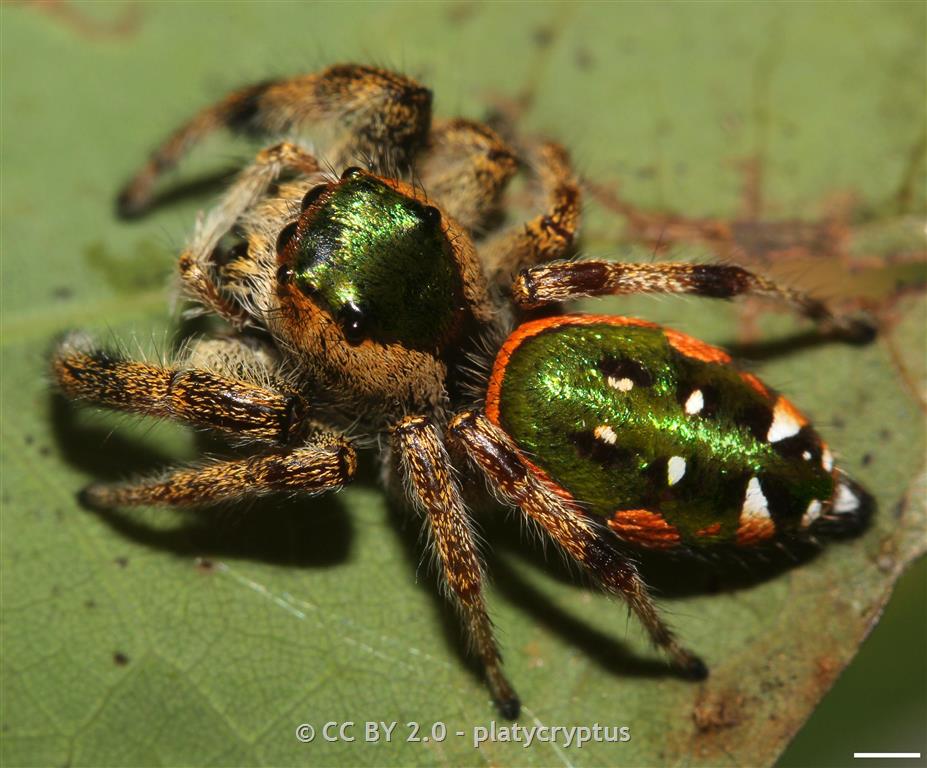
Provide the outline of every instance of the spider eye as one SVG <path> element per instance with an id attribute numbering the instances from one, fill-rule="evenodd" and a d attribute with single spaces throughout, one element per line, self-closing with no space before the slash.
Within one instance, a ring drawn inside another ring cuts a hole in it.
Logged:
<path id="1" fill-rule="evenodd" d="M 363 174 L 363 170 L 359 167 L 355 166 L 351 166 L 344 170 L 340 177 L 343 180 L 353 178 L 359 175 Z"/>
<path id="2" fill-rule="evenodd" d="M 307 210 L 313 203 L 315 203 L 328 188 L 328 184 L 320 184 L 310 189 L 305 195 L 302 200 L 301 209 L 303 211 Z"/>
<path id="3" fill-rule="evenodd" d="M 279 285 L 285 285 L 290 282 L 294 274 L 294 270 L 288 265 L 281 265 L 277 272 L 277 281 Z"/>
<path id="4" fill-rule="evenodd" d="M 276 243 L 276 249 L 278 254 L 283 252 L 286 249 L 296 232 L 297 226 L 297 222 L 291 222 L 282 229 L 278 236 Z"/>
<path id="5" fill-rule="evenodd" d="M 363 340 L 366 321 L 365 313 L 353 302 L 349 301 L 342 306 L 338 314 L 338 321 L 343 331 L 348 342 L 353 345 L 359 344 Z"/>
<path id="6" fill-rule="evenodd" d="M 432 226 L 436 226 L 440 225 L 442 219 L 442 215 L 439 209 L 433 206 L 425 206 L 423 213 L 423 219 L 425 223 Z"/>
<path id="7" fill-rule="evenodd" d="M 211 262 L 217 266 L 224 266 L 233 261 L 247 256 L 249 248 L 249 243 L 245 232 L 236 226 L 223 236 L 212 252 L 211 257 Z"/>

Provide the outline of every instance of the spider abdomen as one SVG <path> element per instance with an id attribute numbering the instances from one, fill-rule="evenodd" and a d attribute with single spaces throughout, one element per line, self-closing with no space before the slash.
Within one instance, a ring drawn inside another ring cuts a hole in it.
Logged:
<path id="1" fill-rule="evenodd" d="M 862 491 L 834 469 L 831 453 L 805 417 L 786 399 L 769 389 L 756 377 L 735 367 L 726 352 L 675 331 L 629 317 L 569 315 L 527 322 L 512 333 L 497 356 L 487 396 L 487 416 L 507 432 L 550 487 L 600 518 L 625 542 L 648 549 L 699 548 L 730 544 L 747 547 L 778 539 L 858 528 L 866 511 Z"/>

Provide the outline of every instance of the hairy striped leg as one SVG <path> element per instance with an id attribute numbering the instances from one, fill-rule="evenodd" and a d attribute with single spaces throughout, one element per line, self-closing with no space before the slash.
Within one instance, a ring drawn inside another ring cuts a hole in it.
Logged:
<path id="1" fill-rule="evenodd" d="M 481 248 L 488 273 L 502 286 L 508 286 L 513 275 L 521 269 L 535 264 L 565 257 L 571 250 L 580 222 L 580 190 L 565 149 L 553 142 L 543 142 L 529 147 L 526 158 L 526 163 L 534 176 L 541 200 L 541 212 L 527 221 L 508 228 L 489 238 Z"/>
<path id="2" fill-rule="evenodd" d="M 205 218 L 198 222 L 192 240 L 179 257 L 178 266 L 182 284 L 191 298 L 200 302 L 237 328 L 244 327 L 250 320 L 248 312 L 221 287 L 221 281 L 217 276 L 213 256 L 222 237 L 229 232 L 244 213 L 252 208 L 284 173 L 295 173 L 309 177 L 316 175 L 322 180 L 319 164 L 315 157 L 295 144 L 284 142 L 259 152 L 253 163 L 242 172 L 217 205 Z"/>
<path id="3" fill-rule="evenodd" d="M 316 494 L 339 489 L 353 478 L 356 470 L 356 453 L 346 438 L 333 434 L 316 435 L 306 446 L 281 449 L 275 452 L 236 460 L 216 461 L 197 466 L 169 469 L 155 477 L 114 484 L 94 484 L 83 490 L 82 497 L 91 507 L 110 508 L 120 506 L 153 505 L 187 506 L 259 496 L 282 491 Z"/>
<path id="4" fill-rule="evenodd" d="M 509 437 L 482 414 L 466 412 L 454 417 L 449 426 L 449 433 L 483 472 L 502 499 L 538 523 L 563 549 L 567 554 L 585 567 L 608 592 L 621 596 L 645 626 L 653 642 L 667 653 L 678 668 L 694 679 L 703 679 L 709 673 L 702 660 L 680 644 L 660 616 L 634 564 L 614 549 L 611 534 L 573 504 L 560 497 L 547 487 L 525 463 Z"/>
<path id="5" fill-rule="evenodd" d="M 60 388 L 70 398 L 86 400 L 111 408 L 153 416 L 171 418 L 197 426 L 224 432 L 237 438 L 287 445 L 304 438 L 312 424 L 308 419 L 309 406 L 299 393 L 276 391 L 242 377 L 221 374 L 209 369 L 193 367 L 186 364 L 170 367 L 129 359 L 97 347 L 84 336 L 71 336 L 60 345 L 52 361 L 52 372 Z M 227 366 L 231 353 L 224 351 Z M 205 345 L 200 343 L 200 358 Z"/>
<path id="6" fill-rule="evenodd" d="M 202 140 L 221 129 L 272 139 L 287 136 L 304 136 L 321 123 L 338 132 L 325 157 L 335 165 L 344 165 L 367 157 L 377 166 L 408 165 L 427 135 L 431 117 L 431 92 L 413 80 L 378 68 L 358 65 L 337 65 L 317 73 L 259 83 L 234 91 L 215 104 L 204 109 L 179 128 L 154 150 L 146 163 L 123 188 L 118 197 L 118 212 L 127 217 L 140 215 L 150 207 L 156 182 Z"/>
<path id="7" fill-rule="evenodd" d="M 62 343 L 53 360 L 52 371 L 65 395 L 120 410 L 173 419 L 225 433 L 242 439 L 282 445 L 276 452 L 238 460 L 213 462 L 196 467 L 171 469 L 153 478 L 112 485 L 95 484 L 84 490 L 84 500 L 96 507 L 148 504 L 188 505 L 284 491 L 296 491 L 313 494 L 336 489 L 349 482 L 355 473 L 356 455 L 350 443 L 339 435 L 316 432 L 317 428 L 308 418 L 308 405 L 299 394 L 279 392 L 247 380 L 192 366 L 166 367 L 140 361 L 128 360 L 97 348 L 81 337 L 73 337 Z M 244 345 L 231 341 L 200 343 L 190 357 L 254 376 L 256 363 L 247 357 Z"/>
<path id="8" fill-rule="evenodd" d="M 416 171 L 423 187 L 430 198 L 440 201 L 445 211 L 472 233 L 477 232 L 488 224 L 491 217 L 498 212 L 502 193 L 518 168 L 516 155 L 495 132 L 483 124 L 463 119 L 454 119 L 436 122 L 428 139 L 427 148 L 417 162 Z"/>
<path id="9" fill-rule="evenodd" d="M 400 461 L 400 466 L 410 489 L 410 496 L 415 505 L 426 514 L 432 539 L 436 547 L 449 591 L 461 614 L 475 648 L 484 666 L 492 694 L 502 714 L 508 718 L 517 718 L 520 707 L 519 699 L 502 671 L 501 659 L 481 591 L 482 571 L 469 518 L 456 483 L 451 473 L 451 464 L 437 429 L 423 417 L 409 417 L 393 427 L 393 439 Z"/>
<path id="10" fill-rule="evenodd" d="M 727 299 L 746 294 L 768 297 L 786 304 L 802 315 L 826 327 L 831 327 L 853 339 L 863 341 L 871 339 L 875 332 L 875 326 L 869 318 L 834 314 L 825 303 L 796 290 L 781 286 L 770 280 L 740 267 L 731 265 L 670 263 L 638 264 L 597 261 L 566 261 L 530 267 L 521 271 L 512 285 L 512 295 L 517 304 L 526 309 L 593 296 L 651 293 L 678 294 L 691 294 L 705 297 Z"/>

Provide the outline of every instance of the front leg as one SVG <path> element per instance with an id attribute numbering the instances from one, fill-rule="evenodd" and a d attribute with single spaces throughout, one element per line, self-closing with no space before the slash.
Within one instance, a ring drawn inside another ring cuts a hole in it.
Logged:
<path id="1" fill-rule="evenodd" d="M 472 640 L 483 663 L 493 697 L 505 717 L 513 719 L 518 716 L 520 705 L 519 699 L 502 671 L 501 659 L 481 591 L 482 573 L 470 521 L 457 485 L 451 474 L 451 463 L 436 428 L 423 417 L 409 417 L 393 428 L 393 442 L 399 456 L 401 469 L 409 486 L 411 499 L 416 506 L 425 512 L 450 593 L 461 613 Z"/>
<path id="2" fill-rule="evenodd" d="M 250 321 L 250 316 L 241 303 L 232 299 L 222 287 L 214 262 L 214 252 L 222 237 L 231 230 L 238 220 L 258 202 L 283 174 L 292 173 L 307 177 L 318 176 L 318 183 L 323 181 L 319 164 L 315 157 L 297 145 L 288 141 L 260 151 L 253 163 L 242 172 L 212 211 L 197 224 L 192 240 L 179 257 L 178 266 L 182 285 L 189 298 L 199 302 L 239 329 Z"/>
<path id="3" fill-rule="evenodd" d="M 308 421 L 309 405 L 299 393 L 280 391 L 258 382 L 259 376 L 269 377 L 258 354 L 238 342 L 201 341 L 191 348 L 190 358 L 170 367 L 126 358 L 120 354 L 97 347 L 88 337 L 74 333 L 62 342 L 52 360 L 52 373 L 59 387 L 70 398 L 84 400 L 114 409 L 184 422 L 194 426 L 223 432 L 234 438 L 286 445 L 299 441 L 313 425 Z"/>
<path id="4" fill-rule="evenodd" d="M 510 438 L 482 414 L 465 412 L 454 418 L 449 427 L 449 434 L 460 443 L 469 456 L 484 473 L 503 501 L 517 508 L 540 525 L 561 547 L 569 556 L 584 566 L 608 592 L 622 597 L 644 625 L 654 643 L 668 654 L 676 666 L 693 679 L 704 679 L 709 672 L 700 658 L 680 644 L 659 614 L 646 586 L 633 563 L 615 550 L 610 532 L 580 510 L 572 500 L 564 499 L 544 484 L 537 474 L 524 462 Z"/>
<path id="5" fill-rule="evenodd" d="M 431 113 L 431 93 L 412 79 L 373 67 L 358 65 L 341 65 L 331 67 L 319 73 L 255 84 L 233 92 L 217 103 L 204 109 L 177 130 L 152 153 L 148 161 L 123 188 L 118 197 L 118 211 L 124 218 L 140 215 L 151 206 L 154 187 L 160 178 L 197 144 L 222 128 L 263 138 L 279 138 L 286 135 L 305 136 L 315 125 L 328 123 L 342 134 L 331 146 L 327 159 L 338 167 L 368 157 L 376 166 L 408 164 L 427 135 Z"/>
<path id="6" fill-rule="evenodd" d="M 586 297 L 651 293 L 670 294 L 691 294 L 704 297 L 726 299 L 748 294 L 767 297 L 784 303 L 800 314 L 824 326 L 833 328 L 855 340 L 863 341 L 871 339 L 876 329 L 869 319 L 834 314 L 825 303 L 797 290 L 782 286 L 764 277 L 737 266 L 716 264 L 659 263 L 647 264 L 590 261 L 570 261 L 539 265 L 522 270 L 513 283 L 512 296 L 516 303 L 525 310 Z"/>

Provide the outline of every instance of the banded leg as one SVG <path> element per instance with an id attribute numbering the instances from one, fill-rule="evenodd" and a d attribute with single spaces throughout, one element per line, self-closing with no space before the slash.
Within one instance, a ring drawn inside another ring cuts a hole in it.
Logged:
<path id="1" fill-rule="evenodd" d="M 178 265 L 182 283 L 192 299 L 199 301 L 239 329 L 248 323 L 249 315 L 241 304 L 232 300 L 221 288 L 215 274 L 213 254 L 222 237 L 229 232 L 243 214 L 254 206 L 284 173 L 293 172 L 308 176 L 320 174 L 320 167 L 315 157 L 295 144 L 284 142 L 260 152 L 253 163 L 242 172 L 214 209 L 198 223 L 191 242 L 179 257 Z"/>
<path id="2" fill-rule="evenodd" d="M 309 406 L 299 394 L 285 394 L 243 379 L 225 376 L 203 368 L 181 367 L 165 367 L 146 362 L 129 360 L 95 347 L 84 337 L 70 337 L 59 347 L 52 361 L 53 374 L 64 393 L 71 398 L 84 399 L 108 407 L 152 416 L 172 418 L 197 426 L 213 429 L 244 439 L 289 445 L 304 437 L 311 423 L 307 421 Z"/>
<path id="3" fill-rule="evenodd" d="M 406 165 L 427 136 L 431 113 L 431 92 L 413 80 L 378 68 L 356 65 L 338 65 L 314 74 L 255 84 L 233 92 L 217 103 L 203 110 L 178 129 L 152 153 L 148 161 L 123 188 L 118 197 L 118 212 L 125 217 L 140 215 L 151 205 L 154 188 L 159 179 L 198 143 L 213 133 L 223 128 L 260 137 L 281 137 L 285 135 L 305 135 L 315 124 L 335 124 L 344 136 L 330 147 L 328 158 L 334 165 L 343 165 L 362 157 L 369 158 L 378 166 L 390 163 Z"/>
<path id="4" fill-rule="evenodd" d="M 418 161 L 417 170 L 421 183 L 429 197 L 439 201 L 443 209 L 472 233 L 486 226 L 493 214 L 497 213 L 501 196 L 506 186 L 519 167 L 514 153 L 495 132 L 483 124 L 463 119 L 436 122 L 429 137 L 427 150 Z"/>
<path id="5" fill-rule="evenodd" d="M 233 500 L 287 491 L 315 494 L 338 489 L 350 481 L 356 472 L 356 455 L 352 446 L 342 437 L 330 434 L 317 438 L 312 445 L 238 460 L 218 461 L 196 467 L 172 469 L 154 478 L 115 484 L 94 484 L 83 490 L 82 497 L 86 504 L 96 508 L 110 508 L 120 506 L 155 505 L 185 506 Z"/>
<path id="6" fill-rule="evenodd" d="M 472 641 L 483 663 L 493 697 L 505 717 L 515 719 L 518 715 L 520 704 L 518 698 L 501 669 L 501 659 L 481 591 L 481 567 L 469 519 L 456 483 L 451 474 L 451 464 L 437 430 L 422 417 L 410 417 L 401 422 L 393 429 L 393 438 L 400 460 L 400 466 L 411 491 L 410 495 L 415 505 L 425 512 L 450 593 L 461 613 Z"/>
<path id="7" fill-rule="evenodd" d="M 566 151 L 558 144 L 547 142 L 533 147 L 528 154 L 528 164 L 536 178 L 542 198 L 542 212 L 526 222 L 512 227 L 490 238 L 483 247 L 488 271 L 500 285 L 507 286 L 515 273 L 524 267 L 567 256 L 573 244 L 580 220 L 580 191 Z"/>
<path id="8" fill-rule="evenodd" d="M 547 487 L 521 458 L 510 438 L 481 414 L 465 412 L 453 418 L 448 431 L 485 474 L 504 501 L 521 509 L 523 513 L 540 524 L 565 552 L 588 569 L 608 592 L 621 596 L 644 625 L 654 643 L 668 654 L 676 666 L 695 680 L 707 677 L 707 669 L 701 659 L 678 643 L 670 629 L 661 618 L 634 564 L 616 551 L 611 544 L 611 535 L 576 506 Z"/>
<path id="9" fill-rule="evenodd" d="M 651 264 L 633 264 L 602 261 L 570 261 L 536 266 L 522 270 L 513 282 L 512 295 L 518 305 L 526 309 L 592 296 L 652 293 L 692 294 L 705 297 L 727 299 L 746 294 L 768 297 L 783 302 L 805 317 L 861 340 L 869 340 L 876 329 L 867 318 L 836 315 L 822 302 L 802 292 L 781 286 L 768 279 L 737 266 L 716 264 L 657 263 Z"/>

